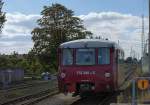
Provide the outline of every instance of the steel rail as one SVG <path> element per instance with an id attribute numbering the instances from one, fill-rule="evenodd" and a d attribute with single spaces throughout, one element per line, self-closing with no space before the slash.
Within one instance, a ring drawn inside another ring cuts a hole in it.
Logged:
<path id="1" fill-rule="evenodd" d="M 31 105 L 29 100 L 31 100 L 32 103 L 33 99 L 35 101 L 34 99 L 38 99 L 39 101 L 40 98 L 44 99 L 42 98 L 50 96 L 50 94 L 52 94 L 56 93 L 54 94 L 58 93 L 58 91 L 57 87 L 56 87 L 52 89 L 48 89 L 37 93 L 24 96 L 10 100 L 6 102 L 4 102 L 1 104 L 0 105 L 18 105 L 16 104 L 23 105 L 29 105 L 30 104 Z M 21 103 L 23 104 L 18 104 Z"/>

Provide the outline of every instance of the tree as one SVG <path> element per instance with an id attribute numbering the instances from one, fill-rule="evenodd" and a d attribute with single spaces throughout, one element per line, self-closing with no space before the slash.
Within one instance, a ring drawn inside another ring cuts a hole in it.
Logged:
<path id="1" fill-rule="evenodd" d="M 1 32 L 4 24 L 6 20 L 5 14 L 6 13 L 2 12 L 2 9 L 4 2 L 1 0 L 0 1 L 0 32 Z"/>
<path id="2" fill-rule="evenodd" d="M 11 62 L 8 61 L 8 57 L 4 56 L 5 55 L 0 55 L 0 69 L 4 69 L 8 67 L 8 64 Z"/>
<path id="3" fill-rule="evenodd" d="M 72 40 L 85 38 L 87 37 L 91 37 L 92 33 L 84 28 L 82 21 L 80 18 L 74 16 L 74 12 L 72 10 L 68 9 L 64 6 L 56 3 L 57 4 L 53 4 L 50 6 L 44 6 L 44 8 L 41 13 L 42 17 L 37 21 L 38 25 L 38 27 L 34 28 L 34 30 L 32 32 L 32 39 L 34 43 L 34 46 L 31 52 L 34 54 L 38 55 L 38 56 L 42 62 L 43 63 L 50 65 L 55 68 L 56 68 L 56 52 L 59 45 L 64 42 Z"/>
<path id="4" fill-rule="evenodd" d="M 39 61 L 38 59 L 33 59 L 35 60 L 31 63 L 30 68 L 30 69 L 34 75 L 36 74 L 40 74 L 42 71 L 41 72 L 42 66 Z"/>
<path id="5" fill-rule="evenodd" d="M 125 61 L 127 63 L 132 63 L 132 59 L 133 61 L 132 57 L 127 57 Z"/>

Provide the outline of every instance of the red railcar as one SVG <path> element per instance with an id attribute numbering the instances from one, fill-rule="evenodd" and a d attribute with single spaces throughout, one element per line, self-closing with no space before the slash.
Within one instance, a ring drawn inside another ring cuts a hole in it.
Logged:
<path id="1" fill-rule="evenodd" d="M 123 65 L 124 59 L 124 53 L 122 49 L 115 43 L 107 40 L 93 39 L 79 39 L 81 40 L 77 40 L 64 43 L 59 46 L 58 53 L 59 68 L 58 79 L 59 89 L 61 92 L 68 93 L 68 92 L 73 93 L 73 92 L 78 94 L 88 92 L 92 92 L 96 93 L 103 92 L 111 92 L 120 90 L 126 79 L 129 74 L 128 70 L 123 69 L 124 63 Z"/>

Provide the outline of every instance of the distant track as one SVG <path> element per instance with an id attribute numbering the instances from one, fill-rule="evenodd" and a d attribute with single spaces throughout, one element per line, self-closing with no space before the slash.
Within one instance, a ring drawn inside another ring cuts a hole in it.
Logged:
<path id="1" fill-rule="evenodd" d="M 57 87 L 53 89 L 50 89 L 39 92 L 38 93 L 25 96 L 24 96 L 14 99 L 11 100 L 3 103 L 0 105 L 33 105 L 33 104 L 38 102 L 53 95 L 58 94 L 58 92 Z"/>
<path id="2" fill-rule="evenodd" d="M 45 81 L 44 82 L 34 83 L 27 83 L 20 85 L 17 86 L 12 88 L 4 89 L 2 89 L 1 88 L 0 93 L 8 91 L 6 92 L 10 91 L 13 91 L 18 89 L 22 89 L 30 87 L 37 86 L 40 84 L 45 84 L 49 82 Z"/>

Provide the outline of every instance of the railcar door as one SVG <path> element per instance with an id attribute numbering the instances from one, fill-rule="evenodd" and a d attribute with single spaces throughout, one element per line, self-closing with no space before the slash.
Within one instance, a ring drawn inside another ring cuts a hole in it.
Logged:
<path id="1" fill-rule="evenodd" d="M 123 85 L 125 81 L 126 77 L 126 68 L 127 70 L 126 66 L 127 67 L 124 62 L 124 52 L 121 50 L 117 50 L 117 56 L 118 60 L 117 58 L 118 62 L 117 60 L 118 68 L 118 88 L 122 90 L 124 87 L 124 85 Z"/>

